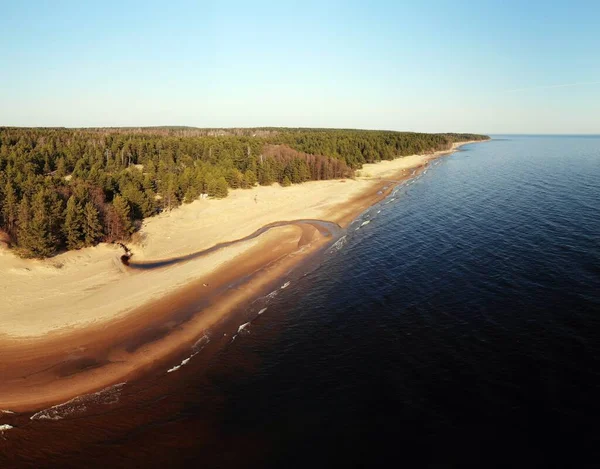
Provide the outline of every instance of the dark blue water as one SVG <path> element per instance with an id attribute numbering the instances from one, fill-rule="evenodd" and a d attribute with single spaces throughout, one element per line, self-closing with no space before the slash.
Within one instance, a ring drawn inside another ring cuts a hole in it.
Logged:
<path id="1" fill-rule="evenodd" d="M 254 353 L 258 358 L 254 369 L 222 383 L 227 402 L 224 409 L 227 432 L 252 436 L 265 449 L 260 465 L 271 467 L 357 466 L 460 467 L 470 464 L 511 467 L 600 467 L 600 187 L 600 137 L 499 137 L 492 142 L 468 146 L 463 151 L 441 160 L 414 183 L 400 189 L 394 201 L 371 209 L 353 228 L 370 218 L 372 222 L 350 233 L 343 248 L 327 258 L 322 267 L 278 297 L 261 319 L 220 359 L 226 365 Z"/>
<path id="2" fill-rule="evenodd" d="M 26 423 L 9 435 L 9 460 L 29 461 L 29 467 L 250 467 L 273 468 L 339 467 L 600 467 L 600 141 L 600 137 L 498 137 L 490 142 L 468 146 L 462 151 L 438 160 L 425 172 L 357 220 L 315 271 L 299 279 L 290 273 L 291 284 L 269 300 L 265 313 L 256 315 L 263 303 L 250 305 L 239 324 L 255 317 L 231 342 L 231 336 L 213 337 L 214 350 L 205 349 L 178 372 L 126 385 L 135 396 L 123 396 L 121 404 L 63 420 Z"/>

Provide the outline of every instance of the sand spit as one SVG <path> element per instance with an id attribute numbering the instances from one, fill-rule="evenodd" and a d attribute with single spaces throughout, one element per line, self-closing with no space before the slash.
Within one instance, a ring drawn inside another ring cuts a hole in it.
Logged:
<path id="1" fill-rule="evenodd" d="M 248 302 L 273 285 L 288 286 L 279 279 L 299 262 L 313 255 L 337 240 L 316 225 L 282 224 L 249 239 L 249 235 L 267 225 L 286 220 L 308 219 L 329 221 L 345 227 L 361 212 L 390 193 L 394 185 L 410 177 L 432 159 L 453 151 L 417 155 L 365 166 L 357 179 L 310 182 L 285 188 L 276 185 L 245 190 L 234 190 L 225 200 L 199 200 L 145 221 L 137 244 L 129 244 L 134 253 L 133 261 L 141 263 L 190 256 L 190 260 L 147 270 L 130 269 L 120 262 L 121 248 L 104 245 L 63 254 L 46 261 L 21 260 L 6 250 L 0 250 L 0 289 L 3 299 L 0 315 L 0 375 L 4 378 L 0 391 L 0 407 L 21 411 L 43 409 L 133 378 L 160 362 L 165 360 L 183 347 L 189 347 L 236 306 Z M 241 239 L 221 249 L 209 250 L 217 244 Z M 197 258 L 194 253 L 210 251 Z"/>

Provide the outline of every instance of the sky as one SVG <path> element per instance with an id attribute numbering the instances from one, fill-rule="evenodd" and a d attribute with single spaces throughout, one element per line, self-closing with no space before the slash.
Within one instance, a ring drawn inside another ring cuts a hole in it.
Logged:
<path id="1" fill-rule="evenodd" d="M 194 1 L 28 1 L 0 0 L 0 125 L 78 127 L 184 125 L 200 127 L 238 127 L 271 126 L 357 128 L 433 132 L 522 133 L 600 133 L 600 1 L 374 1 Z"/>

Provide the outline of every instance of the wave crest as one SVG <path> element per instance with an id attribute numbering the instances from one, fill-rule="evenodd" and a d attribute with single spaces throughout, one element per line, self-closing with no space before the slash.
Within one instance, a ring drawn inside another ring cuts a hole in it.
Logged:
<path id="1" fill-rule="evenodd" d="M 30 420 L 60 420 L 66 417 L 71 417 L 86 412 L 89 405 L 107 405 L 114 404 L 118 402 L 122 390 L 126 383 L 126 381 L 103 389 L 95 393 L 86 395 L 78 396 L 64 403 L 56 405 L 36 413 L 30 417 Z"/>

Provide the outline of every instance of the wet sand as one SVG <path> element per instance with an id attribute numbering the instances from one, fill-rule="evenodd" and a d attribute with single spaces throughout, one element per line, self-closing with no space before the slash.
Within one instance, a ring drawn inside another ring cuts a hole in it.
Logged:
<path id="1" fill-rule="evenodd" d="M 1 343 L 3 352 L 0 361 L 0 375 L 4 379 L 0 394 L 1 408 L 19 412 L 38 409 L 66 401 L 75 396 L 84 394 L 138 377 L 163 362 L 163 368 L 168 366 L 170 356 L 182 349 L 189 349 L 237 305 L 249 302 L 269 288 L 298 261 L 324 245 L 328 239 L 311 227 L 299 227 L 291 225 L 275 229 L 265 235 L 260 244 L 251 248 L 232 263 L 224 265 L 210 275 L 208 281 L 194 282 L 161 299 L 105 324 L 70 330 L 60 330 L 44 337 L 21 340 L 3 339 Z M 310 236 L 310 249 L 306 249 L 306 237 Z"/>
<path id="2" fill-rule="evenodd" d="M 450 152 L 441 152 L 414 160 L 413 166 L 382 171 L 375 177 L 365 178 L 366 184 L 341 203 L 330 205 L 320 212 L 325 223 L 320 224 L 318 220 L 279 222 L 221 246 L 206 248 L 176 256 L 150 260 L 145 252 L 138 256 L 136 245 L 131 246 L 134 254 L 129 267 L 112 265 L 129 279 L 128 285 L 135 288 L 152 281 L 161 281 L 184 267 L 189 271 L 187 278 L 195 278 L 157 298 L 147 295 L 146 302 L 124 314 L 109 316 L 100 321 L 58 328 L 40 335 L 19 337 L 0 333 L 0 375 L 3 381 L 0 390 L 0 409 L 16 412 L 32 412 L 65 402 L 76 397 L 135 380 L 152 372 L 175 370 L 183 350 L 192 354 L 210 337 L 214 340 L 220 327 L 234 310 L 245 307 L 258 298 L 285 287 L 285 281 L 303 264 L 308 263 L 342 234 L 342 230 L 359 214 L 385 197 L 394 186 L 418 173 L 431 159 Z M 231 253 L 235 249 L 235 254 L 224 258 L 211 270 L 205 268 L 221 251 Z M 142 289 L 137 294 L 142 299 L 146 290 Z M 118 259 L 119 254 L 114 250 L 113 259 Z"/>

